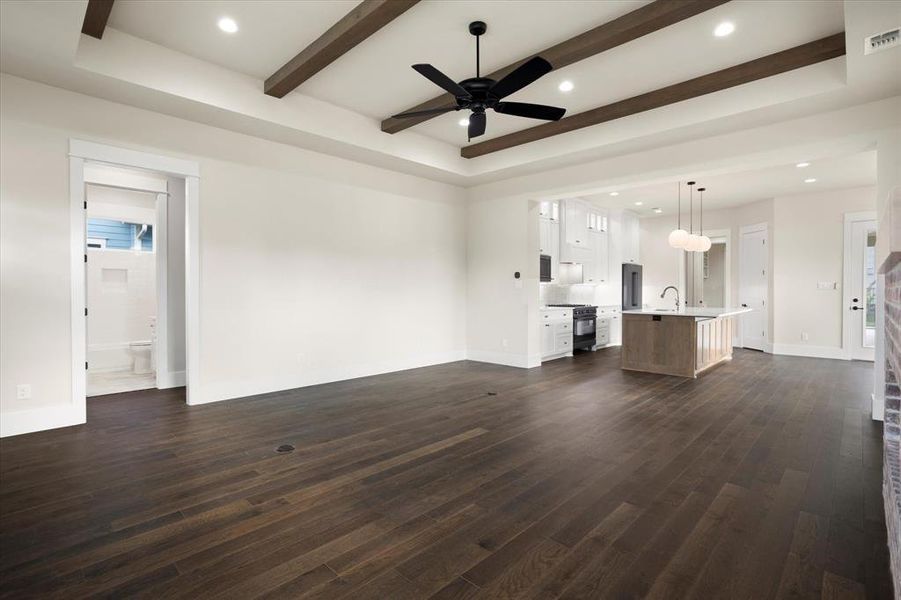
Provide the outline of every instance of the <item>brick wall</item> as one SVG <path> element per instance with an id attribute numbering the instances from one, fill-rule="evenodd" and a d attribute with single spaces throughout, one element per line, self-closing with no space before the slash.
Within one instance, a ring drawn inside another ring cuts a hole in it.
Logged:
<path id="1" fill-rule="evenodd" d="M 892 571 L 895 587 L 895 598 L 901 598 L 901 256 L 895 254 L 890 261 L 895 265 L 886 273 L 885 284 L 885 345 L 886 365 L 884 441 L 884 483 L 883 492 L 890 550 Z"/>

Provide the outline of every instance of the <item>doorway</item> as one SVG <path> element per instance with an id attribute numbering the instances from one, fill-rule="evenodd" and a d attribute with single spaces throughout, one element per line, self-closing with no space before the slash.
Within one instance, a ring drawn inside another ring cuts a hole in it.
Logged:
<path id="1" fill-rule="evenodd" d="M 844 266 L 845 280 L 843 298 L 843 344 L 846 350 L 846 356 L 853 360 L 874 361 L 876 344 L 877 278 L 875 259 L 876 234 L 877 230 L 875 217 L 872 212 L 846 214 L 845 225 L 845 247 Z"/>
<path id="2" fill-rule="evenodd" d="M 768 311 L 767 301 L 768 291 L 768 277 L 767 273 L 769 260 L 767 227 L 766 223 L 742 227 L 740 231 L 739 275 L 739 301 L 742 307 L 752 309 L 752 312 L 740 315 L 742 347 L 764 351 L 767 347 Z"/>
<path id="3" fill-rule="evenodd" d="M 155 257 L 159 251 L 159 232 L 166 224 L 157 222 L 158 193 L 152 190 L 132 189 L 108 183 L 112 178 L 108 168 L 102 165 L 87 165 L 85 193 L 86 229 L 85 260 L 87 360 L 87 397 L 157 388 L 157 345 L 156 325 L 158 308 L 157 287 L 160 266 Z M 165 179 L 161 179 L 160 188 L 165 189 Z M 121 180 L 129 175 L 117 172 Z"/>
<path id="4" fill-rule="evenodd" d="M 712 242 L 710 249 L 705 252 L 683 252 L 683 264 L 680 269 L 684 275 L 684 287 L 686 291 L 685 305 L 695 307 L 726 307 L 731 305 L 731 261 L 730 232 L 725 230 L 707 232 Z"/>
<path id="5" fill-rule="evenodd" d="M 167 256 L 170 244 L 166 242 L 166 229 L 183 231 L 181 257 L 169 262 L 166 269 L 157 268 L 155 281 L 157 354 L 151 360 L 155 363 L 156 387 L 186 386 L 186 404 L 201 404 L 199 363 L 200 349 L 199 310 L 200 259 L 197 244 L 199 237 L 199 166 L 196 162 L 80 140 L 70 139 L 69 146 L 70 200 L 72 401 L 72 424 L 86 422 L 88 359 L 87 255 L 89 250 L 87 237 L 89 184 L 102 183 L 111 188 L 156 193 L 155 223 L 167 225 L 153 230 L 150 237 L 145 230 L 140 239 L 148 237 L 158 264 Z M 171 371 L 173 356 L 171 350 L 172 328 L 180 329 L 183 341 L 183 369 L 180 373 Z M 171 197 L 176 189 L 181 194 L 183 208 L 173 212 L 180 217 L 174 226 L 163 198 Z M 114 173 L 105 181 L 92 180 L 92 170 L 99 166 L 109 169 Z M 165 179 L 168 186 L 162 190 L 144 185 L 148 178 Z M 124 283 L 122 272 L 107 274 L 111 285 Z M 181 307 L 182 321 L 170 317 L 168 307 Z M 168 285 L 167 272 L 173 272 L 173 265 L 180 265 L 181 271 Z M 144 184 L 136 185 L 121 179 L 125 173 L 132 179 L 145 179 Z M 173 286 L 182 299 L 169 302 L 169 294 Z M 105 242 L 93 239 L 92 246 L 102 246 Z M 168 343 L 159 341 L 168 337 Z"/>

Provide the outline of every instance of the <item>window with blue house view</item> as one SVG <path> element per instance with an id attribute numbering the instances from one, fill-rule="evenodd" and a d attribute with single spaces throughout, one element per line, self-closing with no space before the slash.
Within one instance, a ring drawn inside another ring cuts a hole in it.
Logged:
<path id="1" fill-rule="evenodd" d="M 125 222 L 110 219 L 96 218 L 87 219 L 87 246 L 90 248 L 153 251 L 153 229 L 152 225 Z"/>

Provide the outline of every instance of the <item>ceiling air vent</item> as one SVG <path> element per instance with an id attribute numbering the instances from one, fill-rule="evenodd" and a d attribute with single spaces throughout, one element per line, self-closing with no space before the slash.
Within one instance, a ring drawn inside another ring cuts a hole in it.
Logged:
<path id="1" fill-rule="evenodd" d="M 865 54 L 870 54 L 890 48 L 899 45 L 899 39 L 901 39 L 901 35 L 898 27 L 891 30 L 865 38 Z"/>

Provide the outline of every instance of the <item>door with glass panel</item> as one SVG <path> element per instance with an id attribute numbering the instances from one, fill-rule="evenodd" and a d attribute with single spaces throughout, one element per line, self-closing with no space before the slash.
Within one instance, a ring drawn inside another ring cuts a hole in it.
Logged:
<path id="1" fill-rule="evenodd" d="M 852 359 L 873 361 L 875 352 L 876 312 L 876 269 L 875 260 L 876 226 L 875 220 L 861 220 L 851 222 L 850 267 L 850 280 L 848 284 L 848 296 L 850 300 L 845 313 L 850 322 L 850 353 Z"/>

